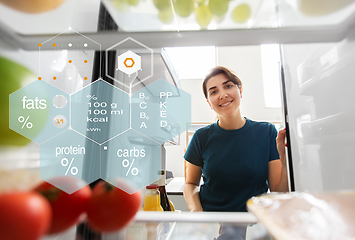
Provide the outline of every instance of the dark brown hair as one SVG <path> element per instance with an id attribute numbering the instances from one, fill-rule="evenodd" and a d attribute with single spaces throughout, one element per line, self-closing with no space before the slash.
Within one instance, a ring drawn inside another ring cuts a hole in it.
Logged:
<path id="1" fill-rule="evenodd" d="M 242 83 L 241 81 L 233 71 L 225 67 L 221 66 L 217 66 L 217 67 L 212 68 L 209 74 L 207 75 L 206 76 L 203 82 L 202 89 L 203 87 L 203 92 L 205 96 L 206 100 L 208 98 L 207 89 L 206 84 L 207 86 L 207 81 L 211 78 L 219 74 L 223 74 L 230 80 L 240 88 L 241 86 L 242 88 Z"/>

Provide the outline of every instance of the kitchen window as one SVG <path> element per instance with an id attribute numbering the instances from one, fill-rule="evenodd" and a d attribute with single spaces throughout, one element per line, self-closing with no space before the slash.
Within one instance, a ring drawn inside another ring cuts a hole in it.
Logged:
<path id="1" fill-rule="evenodd" d="M 216 50 L 215 46 L 203 46 L 199 47 L 181 47 L 165 48 L 166 52 L 167 52 L 177 74 L 180 80 L 185 79 L 204 79 L 205 75 L 214 67 L 216 66 Z"/>
<path id="2" fill-rule="evenodd" d="M 281 108 L 281 103 L 280 80 L 280 66 L 279 68 L 280 60 L 280 52 L 278 44 L 266 44 L 261 46 L 261 53 L 262 71 L 263 79 L 264 93 L 264 97 L 265 107 L 270 108 Z"/>

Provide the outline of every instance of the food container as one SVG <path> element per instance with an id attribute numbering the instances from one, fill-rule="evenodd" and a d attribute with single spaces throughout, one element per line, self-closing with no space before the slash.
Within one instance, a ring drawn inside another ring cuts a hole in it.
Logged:
<path id="1" fill-rule="evenodd" d="M 278 240 L 331 240 L 339 239 L 346 240 L 355 239 L 355 231 L 354 227 L 355 223 L 355 192 L 310 193 L 302 192 L 296 192 L 285 194 L 265 194 L 258 197 L 251 198 L 247 203 L 248 210 L 255 214 L 258 219 L 266 228 L 273 237 Z"/>

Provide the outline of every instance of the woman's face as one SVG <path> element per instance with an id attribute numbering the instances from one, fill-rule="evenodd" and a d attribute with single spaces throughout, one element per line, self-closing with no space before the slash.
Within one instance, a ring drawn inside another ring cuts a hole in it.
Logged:
<path id="1" fill-rule="evenodd" d="M 206 86 L 208 95 L 208 102 L 210 106 L 215 112 L 221 116 L 231 116 L 237 113 L 240 109 L 240 105 L 242 94 L 242 89 L 240 88 L 230 80 L 229 80 L 225 74 L 222 73 L 210 78 L 207 82 Z"/>

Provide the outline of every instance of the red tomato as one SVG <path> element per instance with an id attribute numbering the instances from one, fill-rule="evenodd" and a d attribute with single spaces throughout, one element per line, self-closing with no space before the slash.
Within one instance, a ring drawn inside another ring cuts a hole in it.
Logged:
<path id="1" fill-rule="evenodd" d="M 141 205 L 141 196 L 140 191 L 130 194 L 114 186 L 107 182 L 101 181 L 93 188 L 93 194 L 88 202 L 87 215 L 87 219 L 90 226 L 94 229 L 101 232 L 110 232 L 119 230 L 123 228 L 128 225 L 135 215 L 139 209 Z"/>
<path id="2" fill-rule="evenodd" d="M 51 206 L 52 210 L 52 223 L 48 232 L 48 234 L 52 234 L 60 232 L 65 230 L 75 225 L 79 221 L 80 217 L 86 210 L 88 200 L 91 196 L 92 192 L 90 188 L 83 180 L 71 177 L 57 177 L 59 178 L 52 179 L 51 182 L 61 185 L 72 186 L 79 186 L 83 188 L 71 194 L 69 194 L 61 190 L 47 182 L 45 182 L 36 187 L 34 190 L 40 193 L 47 198 Z"/>
<path id="3" fill-rule="evenodd" d="M 0 240 L 36 240 L 46 233 L 50 226 L 51 216 L 51 209 L 47 200 L 39 194 L 34 192 L 15 192 L 11 193 L 6 193 L 0 194 Z"/>

